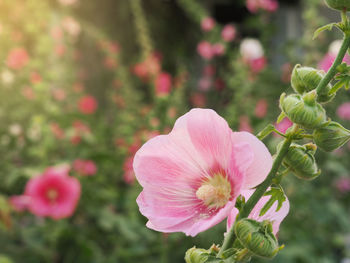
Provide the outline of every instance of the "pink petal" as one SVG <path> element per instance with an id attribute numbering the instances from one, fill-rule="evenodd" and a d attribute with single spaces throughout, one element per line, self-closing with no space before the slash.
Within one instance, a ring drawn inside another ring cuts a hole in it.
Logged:
<path id="1" fill-rule="evenodd" d="M 258 139 L 253 135 L 247 132 L 233 132 L 232 135 L 232 139 L 234 144 L 244 142 L 249 144 L 254 154 L 254 159 L 252 163 L 246 171 L 246 175 L 245 182 L 243 186 L 244 189 L 249 189 L 254 187 L 258 185 L 263 182 L 266 177 L 271 169 L 272 165 L 272 157 L 269 151 L 265 145 Z"/>
<path id="2" fill-rule="evenodd" d="M 273 230 L 274 234 L 277 234 L 280 225 L 283 220 L 287 215 L 290 207 L 288 198 L 286 196 L 286 201 L 284 201 L 281 208 L 276 212 L 277 207 L 278 203 L 276 201 L 263 216 L 259 216 L 261 210 L 270 198 L 272 196 L 263 196 L 258 202 L 251 212 L 248 218 L 256 220 L 260 222 L 265 221 L 263 220 L 268 220 L 272 222 Z M 233 208 L 228 218 L 227 223 L 227 231 L 231 228 L 239 212 L 237 208 Z M 246 190 L 242 192 L 242 196 L 244 196 L 246 201 L 248 200 L 255 190 Z"/>

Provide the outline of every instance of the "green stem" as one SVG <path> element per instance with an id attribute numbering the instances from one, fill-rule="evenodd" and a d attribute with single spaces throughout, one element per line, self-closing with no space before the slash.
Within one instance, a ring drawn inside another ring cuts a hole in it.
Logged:
<path id="1" fill-rule="evenodd" d="M 350 45 L 350 35 L 346 33 L 345 34 L 345 35 L 339 52 L 336 58 L 331 67 L 324 78 L 321 81 L 316 88 L 317 94 L 324 94 L 324 90 L 331 80 L 333 79 L 337 72 L 337 67 L 341 64 L 346 53 Z M 346 13 L 342 12 L 342 19 L 343 24 L 347 24 L 348 23 L 348 19 L 347 18 Z"/>
<path id="2" fill-rule="evenodd" d="M 274 161 L 271 169 L 266 179 L 256 189 L 256 190 L 243 207 L 238 216 L 236 220 L 237 221 L 240 219 L 248 217 L 250 213 L 257 203 L 265 193 L 267 189 L 271 184 L 284 158 L 287 153 L 290 146 L 292 142 L 293 138 L 290 136 L 284 140 L 283 144 L 278 153 Z M 232 245 L 235 237 L 233 225 L 226 235 L 222 246 L 217 256 L 219 256 Z"/>

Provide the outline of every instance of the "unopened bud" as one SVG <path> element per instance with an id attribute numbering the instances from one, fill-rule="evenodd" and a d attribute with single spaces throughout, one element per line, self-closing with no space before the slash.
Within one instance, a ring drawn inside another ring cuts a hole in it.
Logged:
<path id="1" fill-rule="evenodd" d="M 315 130 L 313 134 L 314 140 L 317 146 L 323 150 L 329 152 L 333 151 L 342 146 L 350 140 L 350 131 L 344 128 L 343 126 L 336 122 L 331 121 L 325 125 Z"/>
<path id="2" fill-rule="evenodd" d="M 287 96 L 284 92 L 280 98 L 280 108 L 287 116 L 291 121 L 304 127 L 310 129 L 314 129 L 319 127 L 326 122 L 326 115 L 325 111 L 320 104 L 316 102 L 317 95 L 315 90 L 312 91 L 302 96 L 298 94 L 294 94 Z"/>
<path id="3" fill-rule="evenodd" d="M 250 219 L 242 219 L 235 224 L 235 233 L 237 238 L 244 247 L 252 254 L 259 257 L 268 258 L 273 258 L 277 253 L 280 249 L 277 240 L 272 231 L 272 224 L 268 221 L 258 222 L 254 220 Z"/>
<path id="4" fill-rule="evenodd" d="M 331 8 L 338 10 L 350 9 L 350 1 L 348 0 L 325 0 L 326 4 Z"/>
<path id="5" fill-rule="evenodd" d="M 302 67 L 298 63 L 294 68 L 292 73 L 291 82 L 293 88 L 297 93 L 302 94 L 309 92 L 317 88 L 318 85 L 326 74 L 324 72 L 310 67 Z M 322 103 L 327 102 L 334 98 L 335 94 L 331 95 L 328 95 L 333 85 L 328 84 L 321 94 L 318 94 L 317 101 Z"/>
<path id="6" fill-rule="evenodd" d="M 204 249 L 200 249 L 195 247 L 191 247 L 193 248 L 188 249 L 185 255 L 185 262 L 188 263 L 204 263 L 208 260 L 209 256 L 209 255 L 208 251 Z"/>
<path id="7" fill-rule="evenodd" d="M 317 177 L 321 173 L 318 169 L 316 161 L 314 155 L 317 149 L 316 145 L 311 143 L 303 145 L 303 146 L 293 143 L 290 147 L 282 163 L 291 170 L 298 178 L 306 180 L 311 180 Z M 280 148 L 282 144 L 277 146 Z"/>

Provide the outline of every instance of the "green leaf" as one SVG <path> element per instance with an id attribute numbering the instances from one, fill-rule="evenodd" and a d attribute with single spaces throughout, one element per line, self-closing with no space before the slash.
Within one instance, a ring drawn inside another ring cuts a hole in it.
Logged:
<path id="1" fill-rule="evenodd" d="M 334 25 L 335 27 L 336 23 L 331 23 L 329 24 L 328 24 L 319 28 L 315 31 L 313 36 L 313 40 L 317 38 L 319 34 L 326 30 L 327 30 L 331 31 Z"/>
<path id="2" fill-rule="evenodd" d="M 274 125 L 270 124 L 268 125 L 261 131 L 257 134 L 257 138 L 260 140 L 264 139 L 267 136 L 272 132 L 276 129 L 275 128 Z"/>
<path id="3" fill-rule="evenodd" d="M 276 201 L 278 202 L 276 212 L 279 211 L 283 204 L 283 203 L 286 199 L 286 197 L 284 193 L 282 188 L 280 186 L 278 187 L 270 187 L 272 188 L 263 195 L 266 196 L 270 195 L 271 197 L 261 210 L 259 216 L 263 216 L 272 206 Z"/>

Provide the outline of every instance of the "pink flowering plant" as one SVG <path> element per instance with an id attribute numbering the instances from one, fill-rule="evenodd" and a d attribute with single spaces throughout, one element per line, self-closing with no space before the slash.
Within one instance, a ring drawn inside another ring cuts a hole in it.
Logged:
<path id="1" fill-rule="evenodd" d="M 344 33 L 344 39 L 327 73 L 314 68 L 296 65 L 291 75 L 291 83 L 294 93 L 288 95 L 283 93 L 280 98 L 281 113 L 277 121 L 277 126 L 268 125 L 256 136 L 246 132 L 235 132 L 230 129 L 226 121 L 211 109 L 194 109 L 177 119 L 173 128 L 167 135 L 159 135 L 146 142 L 136 153 L 133 163 L 136 178 L 143 189 L 136 200 L 140 211 L 148 220 L 147 227 L 164 233 L 183 232 L 187 235 L 194 236 L 227 219 L 227 230 L 221 245 L 212 245 L 208 250 L 194 247 L 186 252 L 185 259 L 187 263 L 221 262 L 219 263 L 250 262 L 254 257 L 272 259 L 285 246 L 279 244 L 276 235 L 283 220 L 288 215 L 290 204 L 280 183 L 289 172 L 300 179 L 309 181 L 315 179 L 321 174 L 316 161 L 315 154 L 318 148 L 326 152 L 331 152 L 342 146 L 350 140 L 350 132 L 340 124 L 328 118 L 324 105 L 332 101 L 339 90 L 344 87 L 348 90 L 350 81 L 350 68 L 343 60 L 350 45 L 350 22 L 346 14 L 350 4 L 346 1 L 326 0 L 328 6 L 340 11 L 342 21 L 322 27 L 315 32 L 315 37 L 326 29 L 336 27 Z M 261 140 L 274 131 L 284 139 L 278 145 L 274 158 Z M 198 47 L 198 53 L 209 61 L 213 56 L 211 44 L 207 42 L 201 42 Z M 205 31 L 216 24 L 203 20 Z M 340 116 L 346 116 L 346 104 L 338 110 Z M 224 39 L 226 41 L 234 35 L 231 27 Z"/>

